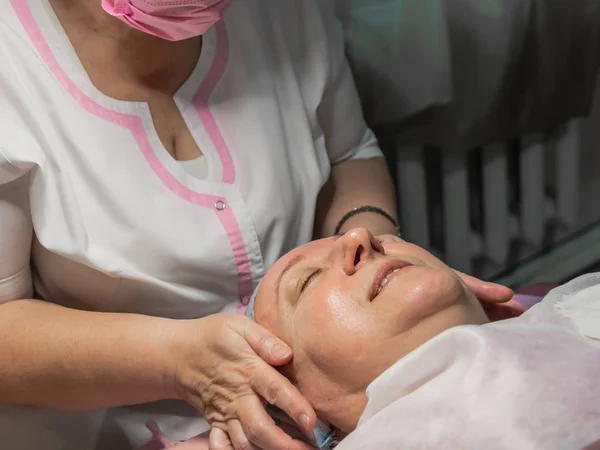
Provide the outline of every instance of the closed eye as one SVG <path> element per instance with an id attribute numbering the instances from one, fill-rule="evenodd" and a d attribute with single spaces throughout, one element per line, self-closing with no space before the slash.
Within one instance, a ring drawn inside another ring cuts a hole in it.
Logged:
<path id="1" fill-rule="evenodd" d="M 311 272 L 309 276 L 305 278 L 302 284 L 300 289 L 300 293 L 304 292 L 305 289 L 314 278 L 321 273 L 321 269 L 315 269 L 315 270 Z"/>

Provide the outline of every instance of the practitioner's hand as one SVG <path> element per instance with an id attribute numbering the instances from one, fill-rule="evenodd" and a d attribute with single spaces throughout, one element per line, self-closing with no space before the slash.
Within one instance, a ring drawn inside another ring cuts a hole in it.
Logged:
<path id="1" fill-rule="evenodd" d="M 310 446 L 293 439 L 277 426 L 265 410 L 265 402 L 276 406 L 290 416 L 302 430 L 309 434 L 316 424 L 316 415 L 309 403 L 290 382 L 273 367 L 287 364 L 292 358 L 291 349 L 279 339 L 251 320 L 242 316 L 218 314 L 204 318 L 183 323 L 177 337 L 178 365 L 175 376 L 177 391 L 183 399 L 195 406 L 205 417 L 212 427 L 210 438 L 210 450 L 235 449 L 292 450 L 310 450 Z"/>
<path id="2" fill-rule="evenodd" d="M 458 271 L 455 271 L 469 289 L 471 289 L 481 303 L 488 316 L 489 319 L 493 321 L 516 317 L 522 314 L 526 309 L 523 305 L 513 300 L 514 293 L 510 288 L 494 283 L 486 282 Z M 394 235 L 381 235 L 376 238 L 383 244 L 401 241 L 402 239 Z"/>
<path id="3" fill-rule="evenodd" d="M 471 276 L 455 271 L 466 285 L 472 290 L 481 303 L 490 321 L 497 321 L 520 316 L 527 309 L 522 305 L 513 299 L 514 292 L 509 288 L 495 283 L 486 282 Z"/>

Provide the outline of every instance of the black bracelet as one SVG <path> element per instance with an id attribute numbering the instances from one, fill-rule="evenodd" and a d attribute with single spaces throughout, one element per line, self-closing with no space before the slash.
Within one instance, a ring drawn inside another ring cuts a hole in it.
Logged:
<path id="1" fill-rule="evenodd" d="M 354 216 L 359 214 L 368 212 L 375 213 L 384 217 L 390 221 L 394 226 L 396 230 L 397 236 L 400 237 L 400 229 L 398 224 L 394 218 L 388 213 L 382 209 L 374 206 L 365 205 L 367 206 L 361 206 L 353 209 L 344 215 L 337 225 L 335 229 L 334 235 L 339 235 L 340 231 L 343 226 L 348 220 Z"/>

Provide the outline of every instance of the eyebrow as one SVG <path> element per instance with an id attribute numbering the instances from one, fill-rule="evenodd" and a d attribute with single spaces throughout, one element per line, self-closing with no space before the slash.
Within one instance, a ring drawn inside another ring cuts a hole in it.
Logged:
<path id="1" fill-rule="evenodd" d="M 275 287 L 275 292 L 276 300 L 279 301 L 279 294 L 282 280 L 286 273 L 290 271 L 293 267 L 305 259 L 305 255 L 298 255 L 291 259 L 279 275 L 276 282 Z"/>
<path id="2" fill-rule="evenodd" d="M 275 292 L 276 300 L 279 301 L 279 294 L 282 280 L 286 273 L 290 270 L 296 265 L 307 258 L 305 255 L 297 255 L 288 262 L 285 267 L 279 275 L 276 281 L 275 288 Z M 332 243 L 336 241 L 342 236 L 337 235 L 330 238 Z"/>

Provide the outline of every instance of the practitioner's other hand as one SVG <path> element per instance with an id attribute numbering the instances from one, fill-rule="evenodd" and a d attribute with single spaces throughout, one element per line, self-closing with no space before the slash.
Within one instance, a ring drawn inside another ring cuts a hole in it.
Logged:
<path id="1" fill-rule="evenodd" d="M 513 299 L 514 292 L 509 288 L 495 283 L 487 282 L 463 273 L 456 271 L 456 272 L 462 280 L 474 293 L 481 303 L 490 321 L 495 321 L 518 317 L 527 309 L 521 304 Z"/>

